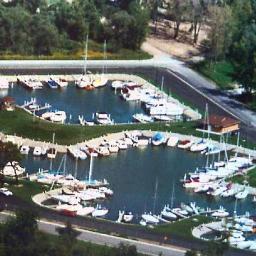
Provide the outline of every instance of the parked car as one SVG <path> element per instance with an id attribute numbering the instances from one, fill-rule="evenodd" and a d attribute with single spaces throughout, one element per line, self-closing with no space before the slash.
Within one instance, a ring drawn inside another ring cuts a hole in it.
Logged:
<path id="1" fill-rule="evenodd" d="M 14 194 L 6 188 L 0 188 L 0 193 L 5 195 L 7 196 L 11 196 Z"/>

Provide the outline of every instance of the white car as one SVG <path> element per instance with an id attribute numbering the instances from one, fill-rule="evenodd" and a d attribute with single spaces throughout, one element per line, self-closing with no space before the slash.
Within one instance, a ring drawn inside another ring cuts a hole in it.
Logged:
<path id="1" fill-rule="evenodd" d="M 6 188 L 0 188 L 0 193 L 5 195 L 7 196 L 11 196 L 14 194 Z"/>

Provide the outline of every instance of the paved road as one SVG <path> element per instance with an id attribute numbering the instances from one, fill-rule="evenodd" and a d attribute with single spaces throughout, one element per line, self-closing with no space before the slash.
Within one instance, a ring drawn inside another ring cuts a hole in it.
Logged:
<path id="1" fill-rule="evenodd" d="M 138 252 L 147 255 L 153 255 L 174 256 L 182 256 L 185 254 L 185 250 L 183 249 L 168 246 L 158 245 L 151 242 L 133 240 L 105 234 L 97 233 L 99 232 L 94 232 L 79 228 L 75 228 L 81 233 L 78 237 L 79 240 L 90 242 L 100 245 L 106 245 L 112 247 L 118 247 L 120 243 L 128 245 L 132 245 L 136 246 Z M 39 230 L 48 233 L 52 234 L 57 235 L 56 228 L 59 227 L 64 227 L 64 225 L 44 220 L 39 220 L 38 223 Z M 5 211 L 0 214 L 0 222 L 5 222 L 11 215 Z"/>

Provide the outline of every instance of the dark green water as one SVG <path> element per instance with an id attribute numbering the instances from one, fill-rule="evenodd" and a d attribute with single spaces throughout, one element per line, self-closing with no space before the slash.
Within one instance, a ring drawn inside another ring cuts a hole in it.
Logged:
<path id="1" fill-rule="evenodd" d="M 108 206 L 110 210 L 108 217 L 115 220 L 117 217 L 119 209 L 126 209 L 139 215 L 146 211 L 153 211 L 154 207 L 154 197 L 156 184 L 156 180 L 158 180 L 157 198 L 155 202 L 155 213 L 159 214 L 165 203 L 171 203 L 172 188 L 174 183 L 174 206 L 178 206 L 182 201 L 187 203 L 196 201 L 200 206 L 218 208 L 220 204 L 226 207 L 232 213 L 234 209 L 234 198 L 222 199 L 216 199 L 203 195 L 196 194 L 185 190 L 179 181 L 188 170 L 192 170 L 199 166 L 205 165 L 205 157 L 200 154 L 194 154 L 182 150 L 165 147 L 155 147 L 149 146 L 143 149 L 133 148 L 105 158 L 96 158 L 94 161 L 93 174 L 93 178 L 100 179 L 106 178 L 109 182 L 111 187 L 114 191 L 114 196 L 104 204 Z M 49 168 L 49 160 L 30 156 L 24 159 L 23 163 L 30 172 L 34 172 L 41 168 Z M 78 161 L 78 178 L 84 179 L 88 176 L 89 164 L 89 160 Z M 246 210 L 250 210 L 253 215 L 254 204 L 248 200 L 238 202 L 237 211 L 242 213 Z M 67 162 L 67 170 L 74 175 L 75 163 L 72 159 L 68 157 Z M 54 168 L 57 169 L 61 160 L 62 156 L 59 154 L 53 163 Z"/>

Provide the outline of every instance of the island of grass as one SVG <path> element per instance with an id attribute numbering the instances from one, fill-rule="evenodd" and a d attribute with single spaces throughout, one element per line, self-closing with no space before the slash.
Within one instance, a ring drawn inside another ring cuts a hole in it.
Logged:
<path id="1" fill-rule="evenodd" d="M 228 181 L 231 181 L 233 183 L 242 184 L 240 185 L 247 184 L 252 187 L 256 188 L 256 167 L 254 167 L 254 168 L 250 170 L 245 174 L 240 174 L 236 175 L 231 178 L 228 179 Z"/>
<path id="2" fill-rule="evenodd" d="M 53 133 L 55 133 L 55 142 L 61 145 L 70 145 L 106 135 L 108 134 L 131 130 L 143 130 L 162 131 L 171 132 L 202 137 L 202 133 L 196 130 L 197 126 L 197 122 L 176 122 L 168 124 L 159 122 L 144 124 L 137 123 L 129 124 L 120 124 L 104 126 L 97 125 L 93 126 L 85 126 L 66 124 L 57 124 L 42 120 L 33 116 L 25 111 L 17 108 L 16 110 L 9 112 L 4 110 L 0 111 L 0 130 L 3 134 L 10 135 L 16 135 L 25 138 L 33 139 L 39 141 L 51 142 L 52 140 Z M 246 141 L 242 141 L 241 146 L 249 148 L 255 148 L 255 144 Z M 229 143 L 236 145 L 237 138 L 235 136 L 230 138 Z M 219 141 L 219 136 L 213 135 L 211 139 Z"/>

